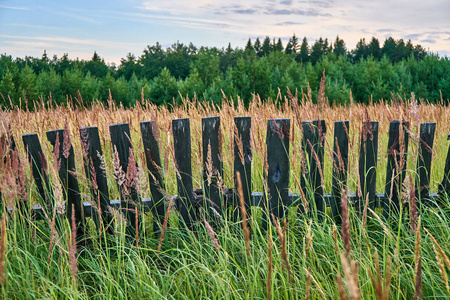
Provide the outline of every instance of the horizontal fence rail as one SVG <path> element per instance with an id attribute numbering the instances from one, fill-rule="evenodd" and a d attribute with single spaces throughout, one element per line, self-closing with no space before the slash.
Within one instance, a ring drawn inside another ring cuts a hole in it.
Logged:
<path id="1" fill-rule="evenodd" d="M 173 119 L 172 125 L 178 196 L 166 195 L 161 163 L 158 126 L 155 121 L 140 122 L 140 127 L 151 198 L 141 198 L 138 186 L 139 182 L 136 159 L 138 155 L 131 141 L 129 124 L 125 123 L 109 126 L 112 148 L 114 175 L 122 200 L 110 200 L 104 158 L 97 127 L 80 128 L 80 136 L 85 174 L 89 182 L 90 199 L 82 199 L 77 180 L 74 153 L 69 134 L 63 129 L 47 131 L 47 139 L 53 147 L 54 160 L 66 202 L 59 209 L 67 217 L 75 220 L 78 236 L 85 235 L 85 218 L 92 217 L 99 228 L 105 228 L 111 233 L 112 210 L 122 211 L 127 222 L 127 232 L 132 234 L 141 228 L 140 212 L 152 212 L 154 222 L 154 232 L 158 232 L 166 212 L 165 204 L 170 197 L 175 197 L 175 205 L 180 215 L 180 221 L 190 228 L 198 221 L 206 219 L 216 226 L 221 226 L 219 221 L 224 215 L 224 211 L 231 206 L 234 220 L 240 220 L 238 186 L 242 186 L 241 194 L 249 217 L 251 206 L 261 207 L 278 218 L 285 217 L 288 207 L 297 206 L 299 214 L 307 212 L 322 222 L 327 206 L 331 208 L 331 216 L 338 224 L 341 219 L 341 201 L 345 196 L 360 214 L 367 205 L 370 209 L 381 208 L 385 217 L 399 212 L 401 205 L 401 189 L 406 173 L 409 136 L 409 124 L 401 121 L 391 121 L 389 128 L 388 151 L 385 188 L 383 194 L 376 191 L 379 122 L 367 121 L 362 123 L 358 164 L 358 192 L 351 195 L 347 191 L 349 140 L 349 121 L 334 122 L 332 164 L 332 187 L 330 193 L 324 193 L 324 140 L 328 130 L 324 120 L 302 121 L 302 140 L 300 145 L 290 145 L 291 124 L 289 119 L 270 119 L 267 124 L 266 147 L 263 175 L 265 189 L 261 192 L 252 192 L 252 177 L 251 117 L 235 117 L 233 130 L 234 186 L 226 189 L 223 185 L 222 140 L 219 117 L 202 118 L 202 151 L 203 157 L 202 190 L 194 190 L 191 161 L 190 119 Z M 429 191 L 433 147 L 436 123 L 421 123 L 419 133 L 419 143 L 414 184 L 418 209 L 425 205 L 435 205 L 444 194 L 450 194 L 450 144 L 447 153 L 443 178 L 436 194 Z M 49 180 L 48 165 L 37 134 L 25 134 L 22 138 L 36 187 L 39 204 L 31 207 L 35 219 L 45 219 L 55 208 L 55 189 Z M 289 155 L 289 147 L 294 147 L 302 153 L 301 169 L 299 194 L 288 193 L 291 162 Z M 2 136 L 2 147 L 8 147 L 11 158 L 17 149 L 12 135 Z M 263 213 L 263 226 L 267 226 L 268 216 Z M 239 173 L 241 183 L 237 183 Z"/>

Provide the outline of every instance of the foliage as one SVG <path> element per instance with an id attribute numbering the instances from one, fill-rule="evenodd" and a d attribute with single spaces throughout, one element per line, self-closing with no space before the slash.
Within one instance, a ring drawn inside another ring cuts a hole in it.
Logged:
<path id="1" fill-rule="evenodd" d="M 320 38 L 309 46 L 306 36 L 301 42 L 294 33 L 284 48 L 281 39 L 276 40 L 266 36 L 262 42 L 258 37 L 253 44 L 250 38 L 244 49 L 228 47 L 223 49 L 203 47 L 198 48 L 192 44 L 186 45 L 178 42 L 164 49 L 159 43 L 146 47 L 139 58 L 129 52 L 118 66 L 105 64 L 104 60 L 95 51 L 90 61 L 68 60 L 68 54 L 50 59 L 45 52 L 41 58 L 26 57 L 14 59 L 5 53 L 0 58 L 0 107 L 20 106 L 24 108 L 27 102 L 40 101 L 39 97 L 57 104 L 65 104 L 67 100 L 82 97 L 86 106 L 97 100 L 105 102 L 111 94 L 113 100 L 127 107 L 135 103 L 144 87 L 156 105 L 173 101 L 180 102 L 183 96 L 201 95 L 200 99 L 217 103 L 223 96 L 234 97 L 238 95 L 248 104 L 255 93 L 263 99 L 276 97 L 279 93 L 287 96 L 287 91 L 304 90 L 309 83 L 313 96 L 317 94 L 324 69 L 328 80 L 335 85 L 324 92 L 330 103 L 348 103 L 351 90 L 355 102 L 379 101 L 390 98 L 390 93 L 407 95 L 414 91 L 416 97 L 432 102 L 450 99 L 448 78 L 450 69 L 449 60 L 427 52 L 419 45 L 413 45 L 410 41 L 396 40 L 389 36 L 382 45 L 374 36 L 368 44 L 363 37 L 353 50 L 347 50 L 345 42 L 337 36 L 333 44 L 326 39 Z M 340 92 L 336 92 L 337 84 L 345 84 Z"/>

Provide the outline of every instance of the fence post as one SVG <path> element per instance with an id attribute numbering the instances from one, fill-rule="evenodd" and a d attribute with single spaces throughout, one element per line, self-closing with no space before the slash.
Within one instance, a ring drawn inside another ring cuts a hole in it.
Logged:
<path id="1" fill-rule="evenodd" d="M 43 153 L 39 139 L 37 134 L 27 134 L 22 136 L 22 138 L 29 162 L 31 166 L 32 170 L 33 177 L 38 190 L 39 195 L 41 200 L 42 208 L 44 210 L 48 213 L 53 211 L 55 203 L 54 202 L 53 190 L 47 173 L 47 161 Z"/>
<path id="2" fill-rule="evenodd" d="M 221 154 L 221 144 L 220 117 L 204 117 L 202 120 L 202 142 L 203 164 L 203 195 L 206 208 L 208 208 L 207 212 L 212 220 L 217 220 L 214 222 L 216 226 L 219 224 L 218 220 L 220 217 L 215 215 L 214 210 L 220 215 L 222 215 L 222 191 L 220 190 L 218 185 L 219 179 L 223 181 L 223 162 Z"/>
<path id="3" fill-rule="evenodd" d="M 361 215 L 368 197 L 369 199 L 368 207 L 375 210 L 376 202 L 376 184 L 378 140 L 378 122 L 374 121 L 364 121 L 362 125 L 359 164 L 359 176 L 360 188 L 358 189 L 356 207 Z"/>
<path id="4" fill-rule="evenodd" d="M 49 131 L 46 134 L 48 140 L 54 148 L 53 153 L 59 153 L 58 156 L 53 158 L 59 162 L 57 164 L 59 168 L 58 173 L 61 184 L 63 188 L 66 206 L 66 214 L 72 227 L 72 216 L 75 220 L 75 224 L 77 236 L 77 239 L 82 239 L 85 233 L 84 222 L 84 214 L 81 196 L 79 190 L 78 182 L 75 173 L 76 171 L 74 157 L 74 152 L 71 142 L 69 145 L 70 139 L 65 132 L 64 129 Z M 72 214 L 72 205 L 74 208 L 74 217 Z M 58 145 L 55 144 L 58 139 Z M 60 149 L 56 149 L 57 146 Z"/>
<path id="5" fill-rule="evenodd" d="M 172 128 L 174 141 L 175 161 L 177 176 L 177 183 L 178 193 L 177 206 L 180 212 L 182 218 L 188 228 L 191 228 L 196 220 L 197 207 L 194 201 L 191 161 L 191 146 L 190 123 L 188 118 L 176 119 L 172 120 Z"/>
<path id="6" fill-rule="evenodd" d="M 153 214 L 154 222 L 153 230 L 157 236 L 164 219 L 165 213 L 164 201 L 165 199 L 164 193 L 165 191 L 165 187 L 161 165 L 159 146 L 159 135 L 156 121 L 146 121 L 140 123 L 143 144 L 149 178 L 150 189 L 152 198 L 152 203 L 151 210 Z"/>
<path id="7" fill-rule="evenodd" d="M 140 199 L 137 190 L 139 183 L 137 172 L 137 164 L 135 160 L 134 165 L 131 165 L 129 160 L 132 156 L 133 147 L 131 141 L 131 137 L 129 128 L 129 124 L 125 123 L 110 125 L 110 132 L 113 156 L 119 158 L 119 165 L 114 165 L 116 176 L 126 176 L 121 180 L 124 182 L 117 181 L 120 193 L 121 193 L 121 208 L 124 212 L 127 222 L 127 230 L 130 235 L 134 234 L 140 229 L 135 226 L 140 224 L 139 217 L 136 213 Z M 117 174 L 120 166 L 123 172 L 122 175 Z M 136 168 L 136 174 L 131 170 L 128 168 Z"/>
<path id="8" fill-rule="evenodd" d="M 251 169 L 252 153 L 250 136 L 251 132 L 251 117 L 235 117 L 234 122 L 235 128 L 233 137 L 234 145 L 234 183 L 235 191 L 238 189 L 237 174 L 239 171 L 243 190 L 244 204 L 246 209 L 247 217 L 248 219 L 251 215 L 252 195 L 251 197 L 252 190 Z M 233 200 L 234 208 L 233 206 L 234 211 L 233 215 L 235 221 L 241 220 L 239 205 L 239 199 Z M 239 197 L 237 193 L 235 192 L 233 198 Z"/>
<path id="9" fill-rule="evenodd" d="M 427 122 L 420 125 L 419 148 L 417 162 L 417 169 L 415 187 L 415 195 L 418 200 L 417 205 L 419 209 L 428 201 L 430 182 L 431 171 L 432 153 L 436 123 Z"/>
<path id="10" fill-rule="evenodd" d="M 113 233 L 113 228 L 110 224 L 112 220 L 111 213 L 109 212 L 110 200 L 106 174 L 103 154 L 97 127 L 86 127 L 80 129 L 80 134 L 84 165 L 85 172 L 86 176 L 89 180 L 92 198 L 92 202 L 97 206 L 97 212 L 92 211 L 92 216 L 96 223 L 98 229 L 102 228 L 105 229 L 105 232 Z M 100 208 L 101 214 L 101 219 L 99 213 L 98 208 Z M 100 226 L 100 218 L 103 224 Z"/>
<path id="11" fill-rule="evenodd" d="M 383 207 L 383 216 L 388 217 L 391 211 L 398 214 L 400 210 L 401 189 L 404 178 L 406 174 L 406 169 L 408 145 L 408 134 L 407 129 L 409 125 L 407 122 L 401 121 L 392 121 L 390 124 L 389 133 L 388 148 L 387 152 L 388 156 L 385 191 L 385 195 L 386 195 Z"/>
<path id="12" fill-rule="evenodd" d="M 263 203 L 266 210 L 268 210 L 268 216 L 264 213 L 262 214 L 271 220 L 271 213 L 278 219 L 284 217 L 288 199 L 288 193 L 290 169 L 289 152 L 290 119 L 269 119 L 267 126 L 266 149 L 266 153 L 267 161 L 264 162 L 264 175 L 267 190 L 263 192 Z M 266 218 L 263 218 L 263 228 L 267 228 Z"/>
<path id="13" fill-rule="evenodd" d="M 335 121 L 334 134 L 333 159 L 332 191 L 331 207 L 332 213 L 332 217 L 336 223 L 341 223 L 341 218 L 342 206 L 341 208 L 342 191 L 346 189 L 347 179 L 348 157 L 349 131 L 349 121 Z"/>
<path id="14" fill-rule="evenodd" d="M 306 165 L 307 170 L 302 170 L 307 173 L 301 175 L 301 186 L 304 195 L 308 198 L 309 206 L 309 213 L 316 212 L 319 223 L 323 220 L 323 215 L 325 212 L 325 206 L 323 186 L 322 187 L 323 179 L 324 143 L 324 139 L 326 132 L 326 127 L 325 120 L 315 120 L 313 121 L 306 121 L 302 122 L 303 137 L 302 140 L 302 150 L 305 155 L 306 161 L 302 162 Z"/>

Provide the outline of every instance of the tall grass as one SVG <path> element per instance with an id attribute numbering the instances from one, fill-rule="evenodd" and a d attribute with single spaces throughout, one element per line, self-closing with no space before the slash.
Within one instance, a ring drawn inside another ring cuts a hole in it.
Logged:
<path id="1" fill-rule="evenodd" d="M 232 221 L 226 217 L 222 226 L 212 228 L 207 221 L 196 223 L 192 231 L 178 226 L 178 211 L 169 209 L 159 237 L 153 234 L 152 217 L 139 212 L 143 225 L 138 237 L 127 238 L 126 222 L 121 213 L 113 211 L 113 234 L 97 230 L 92 219 L 87 222 L 89 235 L 80 247 L 75 247 L 76 233 L 71 230 L 70 219 L 59 220 L 59 215 L 53 211 L 46 220 L 33 222 L 30 209 L 7 211 L 6 206 L 23 203 L 23 193 L 29 202 L 36 202 L 29 167 L 23 164 L 27 193 L 20 192 L 15 179 L 20 170 L 2 148 L 0 183 L 3 200 L 0 245 L 0 297 L 6 299 L 24 298 L 81 299 L 125 299 L 129 298 L 156 299 L 271 299 L 374 298 L 410 299 L 414 297 L 449 298 L 450 292 L 448 287 L 450 224 L 450 198 L 444 197 L 441 204 L 435 208 L 424 207 L 417 212 L 420 217 L 411 219 L 407 212 L 385 219 L 378 209 L 365 211 L 364 219 L 349 205 L 345 205 L 342 228 L 338 228 L 326 214 L 322 223 L 310 220 L 308 216 L 297 215 L 295 210 L 290 210 L 286 221 L 273 219 L 266 231 L 262 225 L 262 210 L 253 207 L 248 219 Z M 433 162 L 431 191 L 435 191 L 442 177 L 447 148 L 446 134 L 450 133 L 449 110 L 446 106 L 422 103 L 416 106 L 410 100 L 391 105 L 385 101 L 365 107 L 358 104 L 331 107 L 322 102 L 316 106 L 307 94 L 299 98 L 262 102 L 257 96 L 247 109 L 240 101 L 224 101 L 220 108 L 186 99 L 182 106 L 173 108 L 156 107 L 142 100 L 130 110 L 115 106 L 112 101 L 108 105 L 97 103 L 87 110 L 71 106 L 48 108 L 42 104 L 33 112 L 17 110 L 0 111 L 3 132 L 10 127 L 17 142 L 22 134 L 35 132 L 39 135 L 46 157 L 51 158 L 51 150 L 44 137 L 45 131 L 65 127 L 70 129 L 78 168 L 82 168 L 81 140 L 76 138 L 81 127 L 98 126 L 105 157 L 105 168 L 112 198 L 120 198 L 113 172 L 113 154 L 108 134 L 108 125 L 121 122 L 129 122 L 139 173 L 139 189 L 144 197 L 150 197 L 138 122 L 151 119 L 158 121 L 166 191 L 168 195 L 176 194 L 176 174 L 170 152 L 174 150 L 170 124 L 173 118 L 191 117 L 194 188 L 201 187 L 201 132 L 201 117 L 220 115 L 223 137 L 224 182 L 226 186 L 234 186 L 232 149 L 234 116 L 252 116 L 252 184 L 255 191 L 263 191 L 265 128 L 269 119 L 279 117 L 290 118 L 294 133 L 291 139 L 291 191 L 301 193 L 294 178 L 301 173 L 301 153 L 296 145 L 301 145 L 301 121 L 323 118 L 330 129 L 334 121 L 350 119 L 349 192 L 357 191 L 357 168 L 360 126 L 367 116 L 380 122 L 379 145 L 380 153 L 377 174 L 377 191 L 384 190 L 386 161 L 387 135 L 390 120 L 397 119 L 413 122 L 437 122 Z M 331 156 L 332 134 L 327 134 L 323 180 L 326 192 L 331 190 Z M 88 201 L 89 184 L 80 169 L 78 177 L 83 196 Z M 407 176 L 413 177 L 417 157 L 412 154 L 408 157 Z M 18 157 L 25 162 L 25 151 L 18 141 Z M 406 178 L 405 190 L 410 192 L 412 179 Z M 57 185 L 56 172 L 52 172 L 51 179 Z M 55 221 L 62 223 L 61 228 L 55 228 Z M 240 216 L 248 216 L 244 210 Z"/>

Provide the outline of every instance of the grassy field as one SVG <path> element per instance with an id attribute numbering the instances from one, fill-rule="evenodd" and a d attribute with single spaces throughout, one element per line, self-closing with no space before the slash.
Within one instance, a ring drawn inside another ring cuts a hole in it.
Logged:
<path id="1" fill-rule="evenodd" d="M 320 223 L 310 221 L 306 216 L 290 216 L 285 232 L 282 227 L 269 227 L 267 232 L 260 230 L 260 210 L 255 207 L 250 221 L 249 253 L 241 224 L 225 219 L 223 228 L 212 231 L 206 222 L 198 223 L 194 232 L 178 227 L 177 211 L 171 213 L 159 252 L 159 239 L 152 234 L 152 216 L 143 217 L 144 229 L 137 241 L 126 239 L 123 218 L 118 215 L 114 218 L 115 235 L 104 235 L 96 230 L 91 221 L 88 246 L 75 249 L 69 225 L 69 220 L 65 220 L 59 234 L 55 234 L 52 218 L 39 222 L 24 221 L 17 210 L 2 219 L 0 251 L 1 298 L 114 299 L 138 298 L 147 299 L 268 299 L 378 298 L 411 299 L 415 297 L 449 298 L 450 294 L 448 277 L 450 249 L 450 200 L 446 197 L 440 207 L 420 210 L 421 222 L 405 213 L 387 220 L 383 219 L 379 211 L 369 212 L 366 223 L 350 208 L 342 226 L 335 226 L 329 217 Z M 89 108 L 39 106 L 32 112 L 20 110 L 0 111 L 1 129 L 4 133 L 9 126 L 18 145 L 20 159 L 25 160 L 21 134 L 37 133 L 49 162 L 49 172 L 55 185 L 57 173 L 52 162 L 52 149 L 45 136 L 46 131 L 69 126 L 75 152 L 78 177 L 84 201 L 88 201 L 88 185 L 83 169 L 79 129 L 88 126 L 98 126 L 104 154 L 111 198 L 120 199 L 114 178 L 108 126 L 124 122 L 129 123 L 139 169 L 140 190 L 143 197 L 150 197 L 140 134 L 139 121 L 156 120 L 159 126 L 161 155 L 167 194 L 177 195 L 175 168 L 172 157 L 173 139 L 171 132 L 171 121 L 176 118 L 191 118 L 192 158 L 194 189 L 201 187 L 201 117 L 221 116 L 225 186 L 232 187 L 233 167 L 232 144 L 234 116 L 252 116 L 252 175 L 253 191 L 262 191 L 266 129 L 268 119 L 282 117 L 291 119 L 291 175 L 290 190 L 295 193 L 299 190 L 294 177 L 300 173 L 301 121 L 324 119 L 327 125 L 325 148 L 324 178 L 325 192 L 331 192 L 331 153 L 333 145 L 333 122 L 343 120 L 350 120 L 349 192 L 356 192 L 361 123 L 365 120 L 379 121 L 379 151 L 377 171 L 377 192 L 384 192 L 389 121 L 406 119 L 410 124 L 410 144 L 404 191 L 406 196 L 411 189 L 410 178 L 414 178 L 417 158 L 417 132 L 421 122 L 437 122 L 431 177 L 431 191 L 436 192 L 438 183 L 442 180 L 448 145 L 447 136 L 450 132 L 450 110 L 447 106 L 418 103 L 414 100 L 386 102 L 365 106 L 358 104 L 331 107 L 322 101 L 315 105 L 306 94 L 301 100 L 295 98 L 264 102 L 256 97 L 249 107 L 225 99 L 220 108 L 193 101 L 184 101 L 183 105 L 175 108 L 157 107 L 142 101 L 130 110 L 117 107 L 110 100 L 109 105 L 95 104 Z M 4 203 L 21 202 L 19 192 L 3 164 L 0 177 Z M 28 165 L 24 168 L 26 193 L 32 202 L 36 199 Z M 61 203 L 63 198 L 57 195 L 55 201 Z"/>

